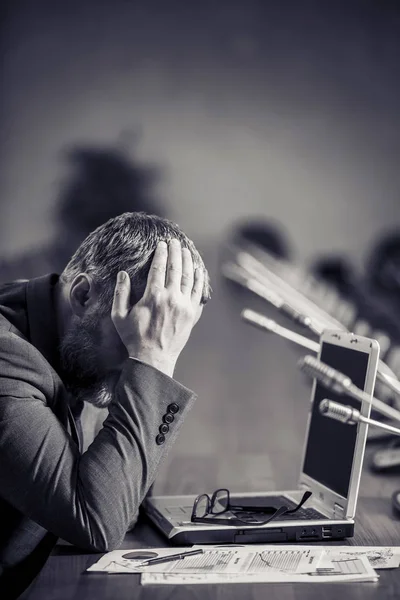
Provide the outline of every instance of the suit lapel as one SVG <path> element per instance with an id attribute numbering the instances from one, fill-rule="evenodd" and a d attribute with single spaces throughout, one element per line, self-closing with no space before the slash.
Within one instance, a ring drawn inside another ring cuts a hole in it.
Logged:
<path id="1" fill-rule="evenodd" d="M 59 351 L 59 340 L 57 328 L 57 316 L 55 306 L 55 287 L 59 279 L 58 275 L 52 274 L 37 278 L 28 281 L 27 286 L 27 306 L 29 333 L 30 342 L 37 348 L 46 359 L 59 377 L 60 370 Z M 67 402 L 68 424 L 71 435 L 82 450 L 82 442 L 81 427 L 78 428 L 69 402 Z M 76 407 L 77 418 L 83 407 Z"/>

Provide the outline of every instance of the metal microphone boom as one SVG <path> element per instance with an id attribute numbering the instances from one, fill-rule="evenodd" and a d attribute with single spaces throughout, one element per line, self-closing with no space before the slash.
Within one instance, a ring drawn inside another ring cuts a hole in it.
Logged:
<path id="1" fill-rule="evenodd" d="M 400 412 L 374 397 L 371 396 L 353 384 L 349 377 L 312 356 L 308 355 L 300 360 L 298 364 L 301 370 L 311 377 L 316 379 L 324 385 L 328 389 L 330 389 L 341 395 L 348 395 L 362 402 L 365 400 L 373 406 L 375 410 L 392 419 L 400 422 Z"/>
<path id="2" fill-rule="evenodd" d="M 251 309 L 246 308 L 241 313 L 241 318 L 250 324 L 260 329 L 273 333 L 307 349 L 319 353 L 320 344 L 287 328 L 281 326 L 273 320 L 268 318 L 261 314 Z"/>
<path id="3" fill-rule="evenodd" d="M 237 255 L 238 265 L 231 263 L 226 263 L 222 268 L 222 272 L 225 277 L 237 283 L 267 301 L 295 322 L 309 329 L 315 335 L 321 335 L 325 329 L 335 329 L 347 331 L 346 327 L 291 286 L 269 270 L 257 259 L 247 252 L 241 251 Z M 395 395 L 400 396 L 400 382 L 393 371 L 380 359 L 378 365 L 377 377 L 381 383 L 385 384 Z M 311 317 L 303 311 L 306 305 L 313 316 Z M 293 306 L 293 300 L 300 305 L 301 310 Z"/>
<path id="4" fill-rule="evenodd" d="M 319 407 L 320 412 L 325 416 L 349 425 L 353 425 L 359 422 L 362 422 L 385 430 L 400 436 L 400 429 L 380 422 L 372 419 L 367 418 L 360 414 L 360 411 L 350 406 L 347 406 L 329 399 L 325 399 L 320 402 Z"/>

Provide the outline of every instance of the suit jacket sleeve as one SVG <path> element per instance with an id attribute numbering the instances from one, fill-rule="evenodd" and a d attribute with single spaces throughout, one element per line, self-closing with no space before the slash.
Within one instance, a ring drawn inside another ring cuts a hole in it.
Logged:
<path id="1" fill-rule="evenodd" d="M 114 398 L 109 407 L 109 414 L 96 438 L 84 454 L 80 454 L 78 447 L 56 414 L 58 404 L 65 402 L 65 389 L 56 384 L 49 365 L 38 351 L 32 345 L 13 334 L 0 336 L 0 494 L 11 505 L 49 531 L 76 545 L 100 551 L 105 551 L 119 546 L 129 526 L 136 517 L 139 507 L 155 477 L 157 470 L 173 444 L 183 420 L 195 399 L 193 392 L 151 366 L 134 359 L 127 359 L 117 386 Z M 172 402 L 180 407 L 162 445 L 155 443 L 163 417 Z"/>

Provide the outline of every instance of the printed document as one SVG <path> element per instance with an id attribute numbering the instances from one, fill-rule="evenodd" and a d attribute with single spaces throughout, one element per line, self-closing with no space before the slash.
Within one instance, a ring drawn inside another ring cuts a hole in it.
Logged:
<path id="1" fill-rule="evenodd" d="M 261 582 L 307 582 L 376 581 L 378 577 L 368 559 L 368 549 L 349 547 L 335 547 L 287 545 L 227 545 L 205 546 L 197 545 L 190 549 L 202 549 L 203 553 L 172 561 L 139 567 L 137 566 L 148 558 L 159 558 L 189 551 L 188 547 L 180 548 L 157 548 L 126 550 L 119 550 L 108 553 L 88 569 L 89 572 L 120 573 L 141 573 L 141 584 L 146 585 L 168 584 L 175 585 L 183 584 Z"/>
<path id="2" fill-rule="evenodd" d="M 300 572 L 295 570 L 290 560 L 285 562 L 282 555 L 285 551 L 279 551 L 273 546 L 268 549 L 253 548 L 248 569 L 242 572 L 224 572 L 206 571 L 201 573 L 189 571 L 179 573 L 173 570 L 165 573 L 147 571 L 141 574 L 141 585 L 183 585 L 206 584 L 235 583 L 325 583 L 348 582 L 372 582 L 378 580 L 378 575 L 371 566 L 366 555 L 362 555 L 354 557 L 344 557 L 340 554 L 336 555 L 332 552 L 329 556 L 326 552 L 322 556 L 318 566 L 314 566 L 307 571 Z M 272 566 L 258 570 L 250 567 L 259 564 L 260 560 L 268 562 Z"/>
<path id="3" fill-rule="evenodd" d="M 173 573 L 206 575 L 214 573 L 221 574 L 256 574 L 269 573 L 273 571 L 287 573 L 307 573 L 315 571 L 323 557 L 327 558 L 324 548 L 299 546 L 256 546 L 252 545 L 244 546 L 210 546 L 193 546 L 192 549 L 202 548 L 204 553 L 168 562 L 164 562 L 139 568 L 138 565 L 144 561 L 143 555 L 151 554 L 155 557 L 162 557 L 174 554 L 187 552 L 189 548 L 154 548 L 143 550 L 118 550 L 106 554 L 86 570 L 110 573 Z"/>

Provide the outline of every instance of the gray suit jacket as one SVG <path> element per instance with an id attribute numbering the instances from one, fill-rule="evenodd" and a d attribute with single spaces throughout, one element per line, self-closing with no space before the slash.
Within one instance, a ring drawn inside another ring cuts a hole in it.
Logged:
<path id="1" fill-rule="evenodd" d="M 156 369 L 137 360 L 127 359 L 102 429 L 85 453 L 80 453 L 78 435 L 70 406 L 70 399 L 59 374 L 53 293 L 58 276 L 49 276 L 0 286 L 0 565 L 1 581 L 8 584 L 24 581 L 22 590 L 42 567 L 58 536 L 80 547 L 102 552 L 119 547 L 129 526 L 137 516 L 139 507 L 155 478 L 158 468 L 174 442 L 184 418 L 196 398 L 192 392 Z M 163 416 L 172 409 L 175 417 L 163 444 L 156 440 Z"/>

